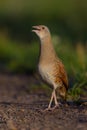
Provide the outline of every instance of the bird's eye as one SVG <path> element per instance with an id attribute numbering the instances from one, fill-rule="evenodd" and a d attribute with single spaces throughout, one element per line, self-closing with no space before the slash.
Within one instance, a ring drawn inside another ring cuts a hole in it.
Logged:
<path id="1" fill-rule="evenodd" d="M 45 27 L 42 27 L 42 29 L 45 29 Z"/>

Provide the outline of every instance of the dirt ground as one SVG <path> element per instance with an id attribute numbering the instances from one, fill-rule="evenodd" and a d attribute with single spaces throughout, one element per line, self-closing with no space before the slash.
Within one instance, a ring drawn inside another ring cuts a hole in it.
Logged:
<path id="1" fill-rule="evenodd" d="M 43 111 L 47 106 L 49 102 L 50 98 L 45 92 L 45 91 L 38 90 L 34 91 L 33 86 L 34 85 L 36 84 L 39 85 L 37 80 L 32 76 L 11 75 L 0 75 L 0 130 L 87 130 L 87 105 L 85 104 L 75 105 L 77 104 L 71 104 L 71 103 L 67 106 L 63 104 L 60 108 L 58 108 L 53 111 Z"/>

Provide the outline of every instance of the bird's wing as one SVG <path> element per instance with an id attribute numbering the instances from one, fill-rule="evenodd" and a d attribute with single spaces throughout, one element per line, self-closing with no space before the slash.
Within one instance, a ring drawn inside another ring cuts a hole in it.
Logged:
<path id="1" fill-rule="evenodd" d="M 59 65 L 59 70 L 60 76 L 59 76 L 61 79 L 63 83 L 67 90 L 68 88 L 68 80 L 67 73 L 66 73 L 64 65 L 61 63 Z"/>
<path id="2" fill-rule="evenodd" d="M 58 82 L 62 82 L 66 88 L 67 90 L 68 88 L 68 81 L 67 74 L 65 70 L 64 65 L 61 63 L 63 62 L 57 61 L 55 65 L 55 81 Z"/>

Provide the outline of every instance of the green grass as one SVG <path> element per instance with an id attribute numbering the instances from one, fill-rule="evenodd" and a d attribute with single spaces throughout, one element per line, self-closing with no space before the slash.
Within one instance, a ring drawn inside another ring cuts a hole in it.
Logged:
<path id="1" fill-rule="evenodd" d="M 35 69 L 38 55 L 38 45 L 36 43 L 28 44 L 14 42 L 10 40 L 4 41 L 5 40 L 0 40 L 0 59 L 1 63 L 4 67 L 4 69 L 11 72 L 11 71 L 13 72 L 17 71 L 15 72 L 24 72 L 25 70 L 28 71 Z"/>

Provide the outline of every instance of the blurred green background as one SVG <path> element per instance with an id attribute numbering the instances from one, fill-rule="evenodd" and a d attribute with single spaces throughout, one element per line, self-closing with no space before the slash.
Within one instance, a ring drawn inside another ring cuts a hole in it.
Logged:
<path id="1" fill-rule="evenodd" d="M 10 73 L 15 73 L 30 74 L 34 72 L 35 72 L 38 59 L 39 51 L 39 41 L 36 35 L 31 32 L 33 24 L 34 25 L 43 24 L 48 26 L 50 28 L 54 45 L 55 48 L 59 56 L 62 60 L 65 66 L 70 79 L 70 83 L 72 87 L 73 82 L 75 82 L 75 88 L 80 85 L 80 87 L 83 86 L 87 86 L 87 33 L 87 1 L 85 0 L 48 0 L 44 1 L 38 0 L 2 0 L 4 1 L 0 1 L 0 70 L 3 74 L 3 72 Z M 80 93 L 80 90 L 77 89 L 77 93 Z M 74 90 L 73 88 L 73 93 L 75 93 Z"/>

